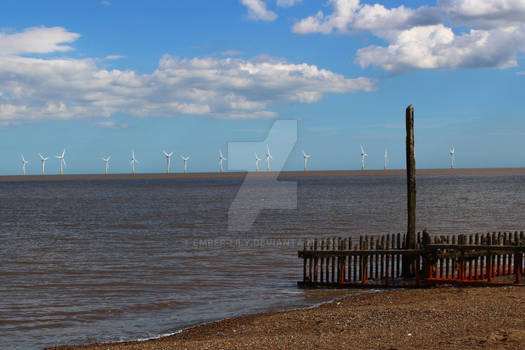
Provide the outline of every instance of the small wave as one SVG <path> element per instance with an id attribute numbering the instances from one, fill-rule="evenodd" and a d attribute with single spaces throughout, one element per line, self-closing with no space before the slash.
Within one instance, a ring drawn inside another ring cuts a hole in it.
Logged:
<path id="1" fill-rule="evenodd" d="M 139 304 L 126 307 L 125 310 L 133 311 L 154 310 L 158 310 L 166 308 L 170 308 L 184 304 L 183 302 L 177 301 L 173 300 L 175 301 L 159 302 L 152 303 L 146 304 Z"/>
<path id="2" fill-rule="evenodd" d="M 63 328 L 69 325 L 65 323 L 56 322 L 54 323 L 50 323 L 40 324 L 32 326 L 23 326 L 17 328 L 20 330 L 27 330 L 44 329 Z"/>

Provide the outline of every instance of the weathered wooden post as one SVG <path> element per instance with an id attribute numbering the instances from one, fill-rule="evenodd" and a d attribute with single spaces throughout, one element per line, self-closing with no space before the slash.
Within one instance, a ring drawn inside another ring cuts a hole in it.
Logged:
<path id="1" fill-rule="evenodd" d="M 405 244 L 406 249 L 416 249 L 416 172 L 414 148 L 414 109 L 413 105 L 409 105 L 406 109 L 406 155 L 407 187 L 407 205 L 408 213 L 407 234 Z M 406 255 L 403 262 L 403 277 L 409 277 L 415 273 L 414 268 L 416 268 L 414 264 L 414 258 Z"/>
<path id="2" fill-rule="evenodd" d="M 514 254 L 514 259 L 515 277 L 515 283 L 518 284 L 520 283 L 521 272 L 522 266 L 521 266 L 523 258 L 523 255 L 521 254 Z"/>

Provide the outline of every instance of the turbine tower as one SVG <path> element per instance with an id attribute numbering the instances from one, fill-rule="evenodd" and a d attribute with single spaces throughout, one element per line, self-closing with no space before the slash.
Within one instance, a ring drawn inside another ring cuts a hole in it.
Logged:
<path id="1" fill-rule="evenodd" d="M 306 154 L 303 150 L 304 166 L 304 171 L 307 171 L 307 163 L 308 159 L 312 156 L 307 154 Z"/>
<path id="2" fill-rule="evenodd" d="M 59 158 L 60 168 L 60 175 L 63 175 L 63 167 L 67 166 L 64 158 L 66 150 L 64 149 L 61 155 L 55 156 L 58 160 Z"/>
<path id="3" fill-rule="evenodd" d="M 184 173 L 187 173 L 187 162 L 190 158 L 190 156 L 186 157 L 185 157 L 181 155 L 180 158 L 181 156 L 181 158 L 184 162 Z"/>
<path id="4" fill-rule="evenodd" d="M 273 159 L 270 153 L 269 146 L 267 143 L 266 159 L 267 165 L 267 170 L 268 172 L 272 171 L 270 169 L 270 160 Z"/>
<path id="5" fill-rule="evenodd" d="M 45 161 L 49 160 L 48 159 L 48 157 L 46 157 L 42 156 L 39 152 L 40 159 L 41 157 L 42 167 L 42 174 L 44 177 L 45 173 Z"/>
<path id="6" fill-rule="evenodd" d="M 105 163 L 105 175 L 108 175 L 109 169 L 109 162 L 111 158 L 111 156 L 109 156 L 106 158 L 103 157 L 102 159 Z"/>
<path id="7" fill-rule="evenodd" d="M 219 166 L 221 174 L 223 171 L 223 161 L 228 159 L 224 157 L 221 150 L 219 150 Z"/>
<path id="8" fill-rule="evenodd" d="M 360 145 L 361 151 L 361 170 L 364 171 L 365 169 L 365 159 L 368 155 L 366 154 L 362 145 Z"/>
<path id="9" fill-rule="evenodd" d="M 450 164 L 450 168 L 453 169 L 455 164 L 455 149 L 453 145 L 451 149 L 450 147 L 450 159 L 451 163 Z"/>
<path id="10" fill-rule="evenodd" d="M 259 161 L 261 160 L 256 153 L 254 153 L 255 155 L 255 164 L 256 172 L 260 171 L 259 170 Z"/>
<path id="11" fill-rule="evenodd" d="M 132 175 L 135 175 L 135 163 L 139 163 L 139 162 L 135 157 L 134 151 L 132 151 L 131 165 L 132 167 Z"/>
<path id="12" fill-rule="evenodd" d="M 26 166 L 28 163 L 29 162 L 25 160 L 23 155 L 21 155 L 22 160 L 22 164 L 23 176 L 27 175 L 26 174 Z"/>
<path id="13" fill-rule="evenodd" d="M 385 150 L 384 157 L 384 170 L 387 170 L 388 157 L 388 153 L 386 148 Z"/>
<path id="14" fill-rule="evenodd" d="M 164 154 L 167 160 L 167 169 L 166 173 L 169 174 L 170 172 L 170 165 L 171 157 L 173 156 L 173 152 L 169 153 L 168 153 L 164 150 L 163 149 L 163 154 Z"/>

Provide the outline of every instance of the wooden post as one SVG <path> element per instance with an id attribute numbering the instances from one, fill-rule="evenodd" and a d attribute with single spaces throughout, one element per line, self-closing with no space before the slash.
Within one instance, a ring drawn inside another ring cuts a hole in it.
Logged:
<path id="1" fill-rule="evenodd" d="M 386 263 L 386 265 L 385 269 L 386 267 L 385 282 L 385 286 L 389 286 L 389 256 L 387 253 L 386 258 L 387 258 Z"/>
<path id="2" fill-rule="evenodd" d="M 362 280 L 363 278 L 363 270 L 362 272 L 363 264 L 363 255 L 359 255 L 359 280 Z M 359 250 L 363 250 L 363 237 L 364 236 L 360 235 L 359 242 Z"/>
<path id="3" fill-rule="evenodd" d="M 348 255 L 348 264 L 347 268 L 348 270 L 347 275 L 347 279 L 350 283 L 352 281 L 351 278 L 351 268 L 352 260 L 351 262 L 352 256 L 350 255 Z M 348 245 L 347 250 L 350 251 L 352 250 L 352 240 L 349 236 L 348 241 Z"/>
<path id="4" fill-rule="evenodd" d="M 362 283 L 363 285 L 367 284 L 367 260 L 368 258 L 366 254 L 365 255 L 361 255 L 362 259 L 362 279 Z"/>
<path id="5" fill-rule="evenodd" d="M 515 283 L 518 284 L 520 283 L 521 267 L 522 269 L 521 265 L 523 257 L 522 254 L 514 254 L 514 259 L 515 259 L 514 263 L 515 273 Z"/>
<path id="6" fill-rule="evenodd" d="M 336 282 L 335 271 L 335 266 L 336 260 L 335 256 L 332 256 L 331 263 L 331 275 L 332 279 L 331 281 L 332 283 Z M 336 249 L 335 241 L 335 237 L 333 238 L 332 239 L 332 250 L 335 251 Z"/>
<path id="7" fill-rule="evenodd" d="M 416 249 L 416 169 L 414 151 L 414 109 L 413 105 L 409 105 L 406 109 L 406 160 L 407 182 L 407 205 L 408 213 L 407 232 L 405 248 L 410 249 Z M 403 264 L 403 277 L 409 277 L 414 274 L 414 256 L 407 256 Z"/>
<path id="8" fill-rule="evenodd" d="M 342 261 L 341 263 L 342 258 L 339 256 L 337 256 L 337 283 L 341 283 L 341 269 Z M 337 249 L 338 251 L 342 250 L 341 237 L 338 237 L 337 242 Z"/>
<path id="9" fill-rule="evenodd" d="M 366 254 L 362 255 L 361 254 L 362 260 L 362 285 L 367 284 L 368 263 L 368 255 Z M 365 237 L 364 241 L 364 245 L 362 249 L 366 251 L 367 249 L 368 251 L 368 237 Z"/>
<path id="10" fill-rule="evenodd" d="M 324 258 L 322 257 L 318 260 L 320 260 L 319 268 L 320 272 L 320 281 L 321 283 L 324 282 Z M 325 243 L 324 239 L 322 240 L 321 241 L 321 250 L 324 250 L 325 248 Z"/>
<path id="11" fill-rule="evenodd" d="M 313 282 L 318 282 L 318 258 L 317 253 L 314 257 L 314 269 Z M 318 240 L 316 239 L 314 239 L 314 250 L 316 254 L 318 250 Z"/>
<path id="12" fill-rule="evenodd" d="M 307 269 L 307 258 L 303 256 L 303 282 L 305 282 L 307 281 L 307 277 L 306 273 Z M 305 238 L 304 243 L 304 245 L 303 252 L 307 250 L 307 242 Z"/>
<path id="13" fill-rule="evenodd" d="M 399 277 L 401 276 L 400 269 L 401 264 L 400 263 L 400 254 L 396 254 L 396 271 L 397 275 L 395 276 Z M 401 234 L 399 233 L 397 233 L 397 238 L 396 247 L 397 249 L 401 249 Z"/>
<path id="14" fill-rule="evenodd" d="M 489 250 L 487 255 L 486 262 L 486 269 L 487 279 L 489 283 L 492 282 L 492 256 Z"/>
<path id="15" fill-rule="evenodd" d="M 342 256 L 341 277 L 341 282 L 343 283 L 345 282 L 346 270 L 346 256 Z M 342 250 L 345 251 L 346 249 L 347 240 L 345 237 L 342 242 Z"/>
<path id="16" fill-rule="evenodd" d="M 325 282 L 330 282 L 330 276 L 329 271 L 330 259 L 331 258 L 327 257 L 325 259 Z M 330 240 L 329 237 L 326 241 L 326 250 L 330 250 Z"/>

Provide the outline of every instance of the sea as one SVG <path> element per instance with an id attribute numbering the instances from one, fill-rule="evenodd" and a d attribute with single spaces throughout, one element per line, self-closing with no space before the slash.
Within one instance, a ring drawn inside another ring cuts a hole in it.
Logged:
<path id="1" fill-rule="evenodd" d="M 243 176 L 233 177 L 207 176 L 172 178 L 77 179 L 64 181 L 0 181 L 0 349 L 40 349 L 51 346 L 146 339 L 174 333 L 193 325 L 246 314 L 307 307 L 359 291 L 298 289 L 296 282 L 302 278 L 302 261 L 296 256 L 305 239 L 327 237 L 353 237 L 363 234 L 403 233 L 406 229 L 406 178 L 400 174 L 355 176 L 320 172 L 313 176 L 290 175 L 282 179 L 260 179 L 252 183 L 252 188 L 265 188 L 250 195 L 251 203 L 264 199 L 279 182 L 293 185 L 285 198 L 276 191 L 275 201 L 254 214 L 254 222 L 239 231 L 229 225 L 232 205 L 238 198 L 245 180 Z M 432 234 L 480 233 L 519 230 L 525 227 L 525 172 L 456 174 L 452 172 L 417 176 L 417 230 L 425 228 Z"/>

